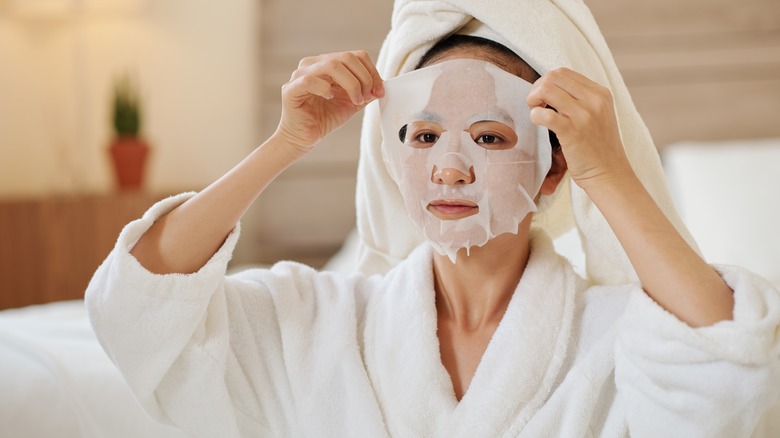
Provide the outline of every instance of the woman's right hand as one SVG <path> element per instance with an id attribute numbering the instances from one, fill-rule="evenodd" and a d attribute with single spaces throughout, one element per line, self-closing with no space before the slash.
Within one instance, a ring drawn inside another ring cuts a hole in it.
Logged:
<path id="1" fill-rule="evenodd" d="M 282 90 L 283 104 L 282 116 L 276 133 L 226 174 L 193 197 L 157 220 L 130 251 L 144 267 L 153 273 L 193 273 L 202 268 L 221 246 L 230 232 L 252 203 L 279 174 L 307 152 L 322 138 L 340 126 L 372 100 L 384 95 L 382 80 L 368 54 L 362 51 L 328 54 L 304 59 Z"/>
<path id="2" fill-rule="evenodd" d="M 282 115 L 275 134 L 303 154 L 311 150 L 317 142 L 342 125 L 371 101 L 384 95 L 382 79 L 368 53 L 364 51 L 348 51 L 303 58 L 287 83 L 282 86 Z"/>

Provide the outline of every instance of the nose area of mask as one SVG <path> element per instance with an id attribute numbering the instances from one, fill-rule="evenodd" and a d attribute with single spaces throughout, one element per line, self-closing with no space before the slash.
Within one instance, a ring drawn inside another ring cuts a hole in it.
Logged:
<path id="1" fill-rule="evenodd" d="M 474 164 L 474 154 L 470 147 L 472 146 L 468 132 L 461 132 L 445 131 L 438 142 L 431 150 L 428 162 L 431 166 L 441 171 L 448 169 L 468 175 L 473 172 Z"/>
<path id="2" fill-rule="evenodd" d="M 434 164 L 440 171 L 449 170 L 454 170 L 467 175 L 471 172 L 473 164 L 469 158 L 457 152 L 447 152 Z"/>

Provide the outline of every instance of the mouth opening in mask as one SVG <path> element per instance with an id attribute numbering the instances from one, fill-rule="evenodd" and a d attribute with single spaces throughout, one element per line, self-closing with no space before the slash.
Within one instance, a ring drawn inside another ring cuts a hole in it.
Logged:
<path id="1" fill-rule="evenodd" d="M 427 211 L 441 220 L 457 220 L 466 218 L 478 214 L 479 210 L 479 206 L 475 203 L 470 201 L 458 199 L 454 199 L 450 200 L 435 200 L 430 202 L 427 207 Z"/>

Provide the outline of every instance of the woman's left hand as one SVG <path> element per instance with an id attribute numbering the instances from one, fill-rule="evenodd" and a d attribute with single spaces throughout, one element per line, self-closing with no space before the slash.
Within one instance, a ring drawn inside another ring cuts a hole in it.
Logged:
<path id="1" fill-rule="evenodd" d="M 733 292 L 723 280 L 687 243 L 659 207 L 632 170 L 622 144 L 610 91 L 572 70 L 561 68 L 550 72 L 535 82 L 528 96 L 532 122 L 546 127 L 555 133 L 560 141 L 570 174 L 577 184 L 584 189 L 605 218 L 624 249 L 646 293 L 668 311 L 693 327 L 704 326 L 732 318 L 734 305 Z"/>
<path id="2" fill-rule="evenodd" d="M 580 74 L 567 68 L 559 68 L 546 74 L 534 83 L 526 101 L 531 109 L 530 117 L 533 123 L 547 128 L 555 133 L 561 144 L 570 175 L 579 186 L 587 191 L 592 185 L 616 180 L 633 173 L 625 153 L 621 139 L 615 114 L 612 95 L 610 91 Z"/>

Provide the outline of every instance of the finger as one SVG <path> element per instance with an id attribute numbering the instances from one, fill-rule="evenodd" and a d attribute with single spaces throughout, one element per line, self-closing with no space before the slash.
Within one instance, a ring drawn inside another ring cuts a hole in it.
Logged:
<path id="1" fill-rule="evenodd" d="M 530 119 L 533 124 L 543 126 L 556 133 L 562 132 L 571 121 L 564 115 L 557 112 L 551 108 L 545 108 L 538 106 L 532 108 L 530 112 Z"/>
<path id="2" fill-rule="evenodd" d="M 322 60 L 326 55 L 319 55 L 315 56 L 311 56 L 302 58 L 299 62 L 297 69 L 292 72 L 289 82 L 293 82 L 307 73 L 311 72 L 311 67 L 322 61 Z"/>
<path id="3" fill-rule="evenodd" d="M 533 86 L 527 97 L 527 103 L 530 108 L 539 107 L 545 107 L 549 106 L 554 108 L 558 111 L 565 114 L 570 115 L 575 112 L 580 104 L 576 98 L 548 79 L 540 79 Z"/>
<path id="4" fill-rule="evenodd" d="M 293 74 L 294 79 L 293 82 L 305 77 L 317 77 L 329 84 L 329 86 L 337 86 L 343 90 L 354 105 L 358 106 L 364 103 L 362 86 L 359 80 L 352 71 L 347 68 L 342 60 L 343 53 L 321 56 L 319 62 L 315 63 L 308 67 L 300 68 Z M 321 96 L 329 99 L 333 97 L 332 88 L 331 89 L 331 94 L 326 93 Z M 321 85 L 316 89 L 322 91 Z M 357 64 L 362 65 L 358 61 Z"/>
<path id="5" fill-rule="evenodd" d="M 364 102 L 361 83 L 357 77 L 344 65 L 342 61 L 335 59 L 329 59 L 313 67 L 316 76 L 329 78 L 333 84 L 343 89 L 346 93 L 354 105 L 360 105 Z"/>
<path id="6" fill-rule="evenodd" d="M 548 73 L 549 77 L 548 79 L 552 81 L 577 99 L 589 102 L 593 102 L 597 99 L 608 97 L 611 99 L 611 94 L 608 89 L 593 81 L 581 74 L 568 68 L 560 68 Z"/>
<path id="7" fill-rule="evenodd" d="M 560 74 L 555 76 L 553 79 L 562 84 L 566 82 L 570 84 L 569 86 L 578 88 L 577 93 L 582 96 L 581 101 L 585 112 L 598 117 L 603 117 L 614 118 L 614 107 L 613 96 L 609 88 L 604 87 L 581 74 L 572 70 L 566 69 L 561 69 Z"/>
<path id="8" fill-rule="evenodd" d="M 340 56 L 340 58 L 347 69 L 357 78 L 361 86 L 362 102 L 370 101 L 372 98 L 373 77 L 360 58 L 360 54 L 357 52 L 346 52 Z"/>
<path id="9" fill-rule="evenodd" d="M 295 106 L 299 106 L 304 100 L 312 95 L 318 96 L 327 99 L 332 99 L 334 95 L 330 81 L 314 75 L 305 75 L 285 85 L 282 91 L 283 97 Z"/>
<path id="10" fill-rule="evenodd" d="M 315 64 L 321 61 L 325 55 L 318 55 L 316 56 L 311 56 L 302 58 L 299 63 L 298 68 L 299 69 L 303 69 L 310 66 Z"/>
<path id="11" fill-rule="evenodd" d="M 549 72 L 551 74 L 556 78 L 566 78 L 579 84 L 586 87 L 596 83 L 584 75 L 569 68 L 561 67 L 556 69 Z"/>
<path id="12" fill-rule="evenodd" d="M 363 64 L 366 69 L 370 74 L 372 78 L 372 86 L 371 93 L 373 97 L 379 98 L 384 96 L 383 80 L 380 75 L 375 65 L 367 51 L 357 51 L 356 54 L 358 58 Z"/>

